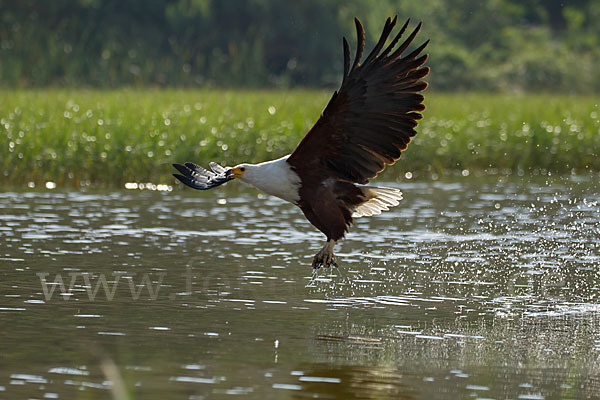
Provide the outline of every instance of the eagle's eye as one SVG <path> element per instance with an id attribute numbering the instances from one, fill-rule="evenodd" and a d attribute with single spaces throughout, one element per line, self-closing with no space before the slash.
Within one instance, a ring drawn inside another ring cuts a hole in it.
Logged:
<path id="1" fill-rule="evenodd" d="M 245 167 L 241 167 L 240 170 L 241 172 L 245 172 L 246 168 Z"/>

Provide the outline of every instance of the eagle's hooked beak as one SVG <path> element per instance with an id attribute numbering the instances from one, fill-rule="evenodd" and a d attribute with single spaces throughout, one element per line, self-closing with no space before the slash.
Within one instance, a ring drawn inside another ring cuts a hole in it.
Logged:
<path id="1" fill-rule="evenodd" d="M 226 172 L 226 176 L 231 179 L 236 178 L 241 178 L 245 171 L 245 168 L 243 167 L 235 167 L 230 169 Z"/>

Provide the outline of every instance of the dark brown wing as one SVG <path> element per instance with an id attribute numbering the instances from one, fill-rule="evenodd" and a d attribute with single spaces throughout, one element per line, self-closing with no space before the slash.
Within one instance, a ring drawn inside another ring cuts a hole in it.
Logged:
<path id="1" fill-rule="evenodd" d="M 423 67 L 428 55 L 420 55 L 428 41 L 406 55 L 402 55 L 420 30 L 420 23 L 403 43 L 396 48 L 397 43 L 408 25 L 408 20 L 386 48 L 382 50 L 396 22 L 388 17 L 380 39 L 372 51 L 361 64 L 361 59 L 364 46 L 364 30 L 359 20 L 355 19 L 358 40 L 355 58 L 351 68 L 349 45 L 344 37 L 344 73 L 342 85 L 334 94 L 319 119 L 287 160 L 302 177 L 304 171 L 311 176 L 317 171 L 325 168 L 340 179 L 363 184 L 383 170 L 386 164 L 393 164 L 416 133 L 417 120 L 423 118 L 419 112 L 424 110 L 423 96 L 417 93 L 427 88 L 427 83 L 421 79 L 429 73 L 429 67 Z"/>

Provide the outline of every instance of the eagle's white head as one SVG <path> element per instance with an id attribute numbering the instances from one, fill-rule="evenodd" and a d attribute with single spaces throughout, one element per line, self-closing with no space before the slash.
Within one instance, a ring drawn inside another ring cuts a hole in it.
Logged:
<path id="1" fill-rule="evenodd" d="M 299 190 L 300 180 L 297 174 L 291 168 L 287 161 L 288 155 L 276 160 L 265 162 L 258 164 L 250 164 L 246 163 L 237 165 L 230 170 L 234 177 L 239 179 L 265 192 L 296 204 L 299 200 Z"/>

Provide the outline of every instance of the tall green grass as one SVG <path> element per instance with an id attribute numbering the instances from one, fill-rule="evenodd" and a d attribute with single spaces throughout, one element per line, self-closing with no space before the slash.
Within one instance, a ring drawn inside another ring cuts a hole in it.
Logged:
<path id="1" fill-rule="evenodd" d="M 101 91 L 73 90 L 42 90 L 38 91 L 3 91 L 0 95 L 0 185 L 23 186 L 51 181 L 61 186 L 102 185 L 121 186 L 126 182 L 172 183 L 172 162 L 193 161 L 205 165 L 210 161 L 231 165 L 243 162 L 258 162 L 279 157 L 290 152 L 312 125 L 329 99 L 330 92 L 311 91 L 133 90 Z M 510 96 L 506 95 L 425 93 L 427 109 L 416 136 L 399 163 L 384 174 L 384 179 L 394 179 L 410 172 L 415 177 L 430 177 L 457 173 L 524 174 L 566 173 L 600 171 L 600 111 L 598 98 L 542 95 Z"/>

